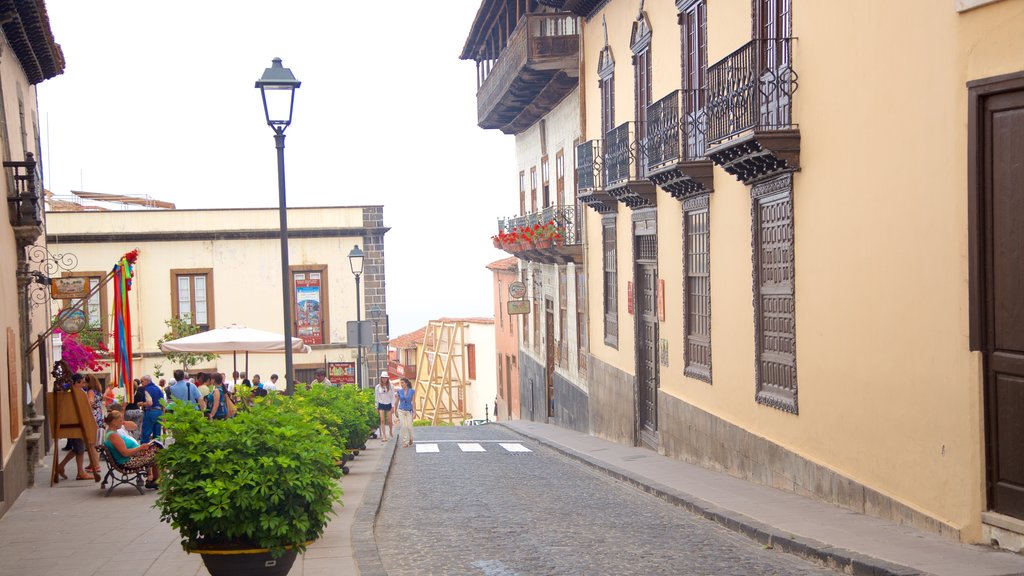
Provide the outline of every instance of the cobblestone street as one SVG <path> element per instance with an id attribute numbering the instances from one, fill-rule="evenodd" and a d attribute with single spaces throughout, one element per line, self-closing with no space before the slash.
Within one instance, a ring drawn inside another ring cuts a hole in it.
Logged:
<path id="1" fill-rule="evenodd" d="M 495 426 L 416 429 L 416 447 L 397 449 L 377 520 L 376 538 L 384 566 L 390 576 L 436 574 L 505 576 L 659 574 L 688 575 L 827 575 L 835 572 L 773 549 L 767 549 L 741 535 L 571 461 L 545 447 Z"/>

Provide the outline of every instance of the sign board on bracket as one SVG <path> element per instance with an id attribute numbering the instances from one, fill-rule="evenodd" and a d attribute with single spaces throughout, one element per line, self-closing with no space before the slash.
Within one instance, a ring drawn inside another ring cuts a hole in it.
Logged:
<path id="1" fill-rule="evenodd" d="M 528 314 L 530 311 L 530 300 L 511 300 L 507 302 L 507 310 L 509 315 L 522 314 Z"/>
<path id="2" fill-rule="evenodd" d="M 79 298 L 83 298 L 87 296 L 89 292 L 89 279 L 83 276 L 81 277 L 60 277 L 52 278 L 50 282 L 50 294 L 52 300 Z"/>
<path id="3" fill-rule="evenodd" d="M 510 283 L 508 289 L 509 296 L 511 300 L 520 300 L 526 297 L 527 291 L 526 285 L 520 281 L 515 281 Z"/>

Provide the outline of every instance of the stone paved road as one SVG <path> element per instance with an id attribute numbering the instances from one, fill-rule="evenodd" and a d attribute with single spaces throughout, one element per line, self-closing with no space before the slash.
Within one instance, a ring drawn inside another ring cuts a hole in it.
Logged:
<path id="1" fill-rule="evenodd" d="M 417 445 L 437 444 L 437 452 L 418 452 L 411 448 L 399 448 L 388 479 L 376 526 L 376 539 L 388 576 L 426 575 L 538 576 L 551 575 L 835 575 L 833 571 L 762 546 L 725 528 L 575 463 L 544 447 L 499 427 L 416 428 Z M 512 452 L 498 443 L 519 443 L 530 452 Z M 483 451 L 462 451 L 458 443 L 477 443 Z"/>

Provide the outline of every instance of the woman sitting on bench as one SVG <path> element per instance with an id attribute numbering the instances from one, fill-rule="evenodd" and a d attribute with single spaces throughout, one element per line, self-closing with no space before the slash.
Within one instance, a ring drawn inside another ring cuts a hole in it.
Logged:
<path id="1" fill-rule="evenodd" d="M 123 416 L 120 411 L 112 410 L 103 418 L 107 428 L 103 435 L 103 444 L 118 465 L 128 469 L 147 469 L 147 481 L 145 485 L 146 489 L 156 489 L 159 476 L 159 471 L 155 461 L 155 456 L 159 446 L 156 440 L 140 446 L 135 440 L 130 438 L 126 439 L 118 432 L 123 423 Z"/>

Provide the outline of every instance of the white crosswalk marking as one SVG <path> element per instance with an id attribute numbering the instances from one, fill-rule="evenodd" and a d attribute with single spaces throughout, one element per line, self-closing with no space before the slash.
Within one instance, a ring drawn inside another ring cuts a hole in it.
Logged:
<path id="1" fill-rule="evenodd" d="M 483 452 L 487 451 L 478 443 L 458 443 L 459 448 L 464 452 Z"/>
<path id="2" fill-rule="evenodd" d="M 532 452 L 527 448 L 519 443 L 500 443 L 500 446 L 509 452 Z"/>
<path id="3" fill-rule="evenodd" d="M 424 444 L 416 443 L 415 445 L 417 453 L 438 453 L 439 449 L 438 444 L 434 443 Z"/>

